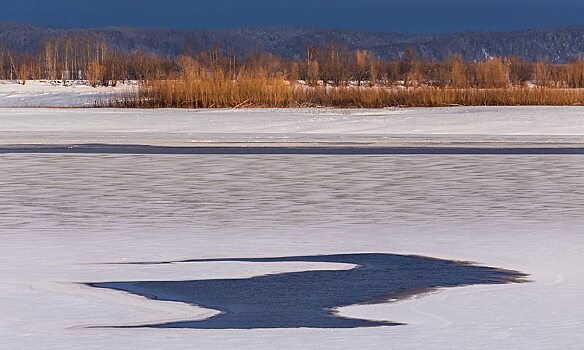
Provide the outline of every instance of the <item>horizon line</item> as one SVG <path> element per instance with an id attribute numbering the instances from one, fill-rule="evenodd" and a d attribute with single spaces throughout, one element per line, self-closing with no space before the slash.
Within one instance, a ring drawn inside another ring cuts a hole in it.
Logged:
<path id="1" fill-rule="evenodd" d="M 67 26 L 43 24 L 30 22 L 0 21 L 0 26 L 7 25 L 36 27 L 41 28 L 65 30 L 116 30 L 129 29 L 140 30 L 179 31 L 183 32 L 194 31 L 228 31 L 251 30 L 290 29 L 298 29 L 324 31 L 338 31 L 355 32 L 404 35 L 419 36 L 433 36 L 452 35 L 470 33 L 517 33 L 534 31 L 557 30 L 562 30 L 580 28 L 584 28 L 584 23 L 576 24 L 567 24 L 555 26 L 527 27 L 519 29 L 502 30 L 471 30 L 427 32 L 390 31 L 382 30 L 358 28 L 317 26 L 313 25 L 289 25 L 285 24 L 279 25 L 249 26 L 223 27 L 168 27 L 146 26 L 118 25 L 96 26 L 90 26 L 86 27 L 80 26 Z"/>

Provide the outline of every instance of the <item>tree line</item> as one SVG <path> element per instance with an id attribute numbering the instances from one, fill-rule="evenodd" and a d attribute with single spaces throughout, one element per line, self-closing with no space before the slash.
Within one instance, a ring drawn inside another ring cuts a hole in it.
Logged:
<path id="1" fill-rule="evenodd" d="M 46 38 L 34 53 L 18 54 L 3 49 L 0 42 L 0 80 L 20 80 L 23 84 L 28 80 L 88 80 L 94 85 L 111 85 L 123 80 L 146 80 L 175 79 L 185 72 L 185 62 L 191 60 L 209 75 L 221 73 L 234 79 L 253 70 L 258 70 L 270 77 L 278 77 L 291 82 L 301 81 L 310 86 L 350 86 L 403 86 L 407 87 L 426 86 L 446 88 L 501 88 L 531 84 L 539 86 L 562 88 L 584 88 L 584 58 L 567 64 L 550 64 L 544 61 L 536 62 L 527 62 L 518 57 L 491 57 L 481 61 L 466 62 L 459 56 L 452 56 L 439 62 L 418 57 L 413 49 L 407 49 L 399 60 L 384 60 L 364 50 L 350 51 L 345 47 L 333 43 L 319 47 L 307 46 L 302 59 L 287 59 L 268 53 L 259 53 L 243 58 L 236 55 L 214 50 L 193 53 L 185 49 L 185 53 L 177 57 L 161 57 L 143 52 L 124 54 L 110 48 L 103 38 L 87 35 L 70 34 Z"/>
<path id="2" fill-rule="evenodd" d="M 115 85 L 118 81 L 131 80 L 143 80 L 155 76 L 151 69 L 165 69 L 170 72 L 171 61 L 144 53 L 122 54 L 110 48 L 105 40 L 96 36 L 72 34 L 47 38 L 33 53 L 19 54 L 3 48 L 0 41 L 0 80 L 17 80 L 24 84 L 29 80 L 56 80 L 60 81 L 87 80 L 93 85 Z"/>

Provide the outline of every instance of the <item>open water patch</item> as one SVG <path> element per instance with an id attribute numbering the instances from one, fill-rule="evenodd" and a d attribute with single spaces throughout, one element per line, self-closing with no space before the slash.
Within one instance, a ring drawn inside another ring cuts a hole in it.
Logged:
<path id="1" fill-rule="evenodd" d="M 249 262 L 264 263 L 287 262 L 317 262 L 355 264 L 355 268 L 348 270 L 326 270 L 284 273 L 241 279 L 195 280 L 187 281 L 140 281 L 89 283 L 92 287 L 118 290 L 157 300 L 186 303 L 220 311 L 219 315 L 201 321 L 187 321 L 126 327 L 121 328 L 145 328 L 236 329 L 282 328 L 349 328 L 395 326 L 399 322 L 365 320 L 340 317 L 334 312 L 337 308 L 359 304 L 378 304 L 427 292 L 433 289 L 481 284 L 498 284 L 523 282 L 526 275 L 520 272 L 427 257 L 372 253 L 350 254 L 264 258 L 199 259 L 179 262 Z M 166 264 L 174 262 L 144 263 L 135 264 Z"/>

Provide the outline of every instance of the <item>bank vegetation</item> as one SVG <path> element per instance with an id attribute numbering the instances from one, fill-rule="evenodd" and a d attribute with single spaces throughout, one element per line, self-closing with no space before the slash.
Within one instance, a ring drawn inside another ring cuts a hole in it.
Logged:
<path id="1" fill-rule="evenodd" d="M 400 60 L 384 60 L 366 51 L 351 51 L 334 44 L 317 47 L 307 46 L 297 59 L 287 59 L 263 52 L 241 57 L 214 49 L 172 57 L 161 57 L 144 52 L 122 53 L 110 48 L 106 41 L 96 37 L 73 35 L 47 38 L 41 47 L 32 53 L 18 55 L 3 49 L 0 42 L 0 80 L 16 80 L 23 84 L 30 80 L 45 80 L 58 81 L 64 84 L 73 80 L 84 80 L 94 86 L 110 86 L 129 80 L 141 82 L 138 94 L 112 102 L 117 105 L 131 107 L 222 108 L 249 107 L 308 107 L 312 106 L 357 107 L 422 106 L 426 107 L 464 105 L 584 105 L 584 58 L 565 64 L 550 64 L 545 61 L 527 62 L 518 57 L 488 57 L 481 61 L 468 62 L 455 55 L 443 61 L 432 61 L 419 56 L 411 49 L 406 50 Z"/>

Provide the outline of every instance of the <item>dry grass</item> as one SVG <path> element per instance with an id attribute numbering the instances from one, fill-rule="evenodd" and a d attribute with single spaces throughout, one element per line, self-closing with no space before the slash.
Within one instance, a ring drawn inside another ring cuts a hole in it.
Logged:
<path id="1" fill-rule="evenodd" d="M 420 87 L 407 89 L 355 88 L 316 89 L 306 92 L 307 98 L 310 103 L 323 106 L 372 108 L 387 107 L 434 107 L 458 105 L 471 106 L 502 106 L 533 105 L 537 106 L 552 105 L 559 106 L 584 105 L 584 90 L 568 89 L 532 88 L 476 89 L 478 88 L 456 89 Z"/>
<path id="2" fill-rule="evenodd" d="M 415 79 L 397 86 L 384 86 L 379 84 L 395 80 L 376 80 L 377 84 L 361 80 L 358 86 L 349 83 L 352 79 L 338 86 L 324 85 L 315 72 L 313 79 L 308 79 L 309 85 L 301 84 L 287 74 L 285 67 L 273 58 L 250 61 L 236 68 L 234 64 L 222 66 L 218 59 L 197 59 L 187 56 L 180 56 L 173 63 L 172 73 L 164 74 L 153 69 L 149 79 L 143 82 L 137 97 L 123 99 L 116 105 L 128 107 L 163 108 L 197 108 L 292 107 L 354 107 L 361 108 L 404 107 L 432 107 L 458 105 L 474 106 L 483 105 L 509 106 L 522 105 L 584 105 L 584 89 L 569 89 L 568 76 L 552 80 L 565 83 L 536 87 L 527 87 L 518 79 L 515 87 L 510 87 L 513 79 L 509 79 L 508 65 L 503 59 L 496 59 L 473 66 L 477 72 L 472 84 L 468 83 L 468 76 L 456 78 L 452 76 L 462 74 L 462 65 L 459 73 L 445 69 L 445 76 L 451 76 L 447 84 L 432 86 L 428 77 Z M 549 68 L 540 67 L 543 71 Z"/>
<path id="3" fill-rule="evenodd" d="M 148 81 L 143 84 L 136 98 L 123 99 L 118 105 L 129 107 L 162 108 L 203 108 L 286 107 L 352 107 L 363 108 L 402 107 L 433 107 L 459 105 L 470 106 L 501 106 L 532 105 L 540 106 L 547 105 L 561 106 L 584 105 L 584 89 L 576 89 L 541 87 L 532 88 L 524 87 L 514 87 L 494 89 L 467 88 L 463 89 L 428 87 L 405 88 L 401 87 L 359 87 L 353 86 L 331 87 L 316 86 L 312 87 L 288 82 L 281 76 L 270 76 L 264 71 L 247 72 L 242 70 L 235 79 L 228 77 L 221 71 L 210 72 L 202 70 L 197 66 L 186 67 L 181 76 L 173 79 L 161 79 Z"/>
<path id="4" fill-rule="evenodd" d="M 200 108 L 213 108 L 257 106 L 262 107 L 279 107 L 288 106 L 293 100 L 293 90 L 278 80 L 272 79 L 261 79 L 257 80 L 244 79 L 234 82 L 223 80 L 163 81 L 154 81 L 144 84 L 139 93 L 140 103 L 150 107 Z"/>

